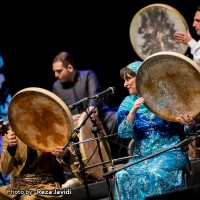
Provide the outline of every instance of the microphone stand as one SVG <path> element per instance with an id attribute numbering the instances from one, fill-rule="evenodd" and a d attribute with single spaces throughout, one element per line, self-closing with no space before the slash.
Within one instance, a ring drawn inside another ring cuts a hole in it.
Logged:
<path id="1" fill-rule="evenodd" d="M 104 137 L 109 143 L 109 141 L 115 144 L 120 146 L 121 149 L 121 147 L 126 149 L 127 150 L 132 150 L 126 146 L 122 144 L 112 140 L 113 139 L 109 139 L 109 138 L 123 133 L 122 131 L 121 133 L 117 133 L 110 135 L 104 135 Z M 74 144 L 79 144 L 92 141 L 99 139 L 100 138 L 91 137 L 93 138 L 86 139 L 82 141 L 80 141 Z M 119 159 L 113 159 L 116 161 L 114 162 L 121 161 L 124 159 L 121 159 L 117 160 Z M 130 132 L 132 132 L 131 130 Z"/>
<path id="2" fill-rule="evenodd" d="M 102 152 L 100 146 L 100 144 L 101 140 L 105 149 L 109 159 L 112 166 L 112 168 L 114 168 L 113 164 L 113 160 L 108 146 L 104 137 L 104 135 L 101 130 L 101 128 L 97 125 L 96 121 L 97 120 L 93 118 L 93 120 L 90 116 L 90 118 L 93 124 L 93 126 L 91 130 L 94 135 L 95 135 L 95 138 L 100 138 L 96 140 L 97 141 L 97 145 L 99 154 L 99 156 L 102 162 L 101 165 L 103 165 L 103 170 L 105 174 L 105 171 L 108 172 L 107 168 L 103 159 Z M 113 198 L 112 192 L 110 185 L 109 179 L 106 176 L 106 181 L 108 188 L 108 189 L 110 192 L 110 194 L 111 200 L 115 200 Z M 94 109 L 97 108 L 98 110 L 98 106 L 104 98 L 100 98 L 97 104 Z M 100 137 L 98 135 L 99 132 Z"/>
<path id="3" fill-rule="evenodd" d="M 107 173 L 108 171 L 106 167 L 105 163 L 103 159 L 102 152 L 100 147 L 100 143 L 102 140 L 103 145 L 110 160 L 111 165 L 112 163 L 112 169 L 113 167 L 113 163 L 109 149 L 106 142 L 104 138 L 104 136 L 100 128 L 97 124 L 96 121 L 96 119 L 91 119 L 92 123 L 93 123 L 92 132 L 95 136 L 96 138 L 98 138 L 98 134 L 96 133 L 99 133 L 100 137 L 99 141 L 98 139 L 96 139 L 98 148 L 99 156 L 102 162 L 104 174 L 106 170 Z M 110 197 L 111 195 L 111 200 L 115 200 L 113 199 L 112 190 L 110 190 L 111 186 L 110 188 L 110 183 L 108 178 L 106 178 L 106 182 L 108 187 L 108 190 L 111 191 Z"/>
<path id="4" fill-rule="evenodd" d="M 87 200 L 90 200 L 89 188 L 88 187 L 86 175 L 84 164 L 82 160 L 82 156 L 80 151 L 79 144 L 76 144 L 74 150 L 75 148 L 75 153 L 78 158 L 80 165 L 80 172 L 84 180 L 85 190 L 86 190 Z M 77 136 L 80 131 L 80 130 L 85 124 L 89 117 L 95 112 L 96 112 L 95 110 L 91 110 L 88 114 L 87 112 L 87 116 L 80 125 L 80 126 L 75 129 L 74 130 L 71 135 L 70 139 L 69 140 L 62 148 L 63 150 L 67 148 L 70 144 L 72 141 L 76 140 Z"/>
<path id="5" fill-rule="evenodd" d="M 80 165 L 80 172 L 83 178 L 86 192 L 87 198 L 87 200 L 91 200 L 90 199 L 89 187 L 88 187 L 86 174 L 84 164 L 82 160 L 82 156 L 80 151 L 80 147 L 79 145 L 75 145 L 74 150 L 75 148 L 75 153 L 79 161 Z"/>
<path id="6" fill-rule="evenodd" d="M 86 170 L 92 168 L 99 166 L 103 164 L 113 163 L 125 160 L 130 160 L 128 159 L 137 157 L 142 156 L 142 154 L 138 154 L 138 155 L 131 156 L 127 156 L 115 159 L 110 160 L 112 159 L 110 159 L 106 161 L 92 165 L 85 167 Z M 74 143 L 71 145 L 75 145 L 87 142 L 93 141 L 99 139 L 97 138 L 89 138 L 91 139 L 87 139 L 82 141 L 76 142 L 78 143 Z M 106 138 L 107 141 L 107 137 L 110 137 L 108 136 L 103 136 L 104 140 Z"/>
<path id="7" fill-rule="evenodd" d="M 110 171 L 112 172 L 108 172 L 104 174 L 103 173 L 103 177 L 106 177 L 104 178 L 115 175 L 117 172 L 127 168 L 143 161 L 147 160 L 156 156 L 172 149 L 174 149 L 182 147 L 187 145 L 193 141 L 194 140 L 200 137 L 200 135 L 198 135 L 192 136 L 194 135 L 190 136 L 184 140 L 175 145 L 161 151 L 151 155 L 144 157 L 144 158 L 132 163 L 126 165 L 116 170 Z M 119 193 L 118 195 L 120 196 Z"/>

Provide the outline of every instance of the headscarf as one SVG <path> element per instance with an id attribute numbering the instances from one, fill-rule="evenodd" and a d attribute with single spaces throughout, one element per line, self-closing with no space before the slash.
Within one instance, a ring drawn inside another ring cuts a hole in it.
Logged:
<path id="1" fill-rule="evenodd" d="M 138 70 L 142 63 L 141 61 L 135 61 L 131 63 L 126 67 L 128 68 L 134 72 L 137 73 Z"/>

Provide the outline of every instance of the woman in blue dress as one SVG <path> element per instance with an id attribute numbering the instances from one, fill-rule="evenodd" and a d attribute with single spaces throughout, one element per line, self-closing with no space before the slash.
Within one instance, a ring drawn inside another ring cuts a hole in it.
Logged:
<path id="1" fill-rule="evenodd" d="M 136 156 L 130 160 L 126 165 L 130 165 L 132 163 L 140 160 L 147 156 L 154 154 L 167 149 L 177 144 L 181 141 L 180 133 L 184 133 L 184 124 L 189 128 L 194 124 L 194 120 L 192 116 L 187 116 L 181 117 L 179 122 L 169 122 L 158 117 L 148 110 L 144 105 L 145 99 L 142 97 L 138 97 L 136 91 L 136 74 L 142 62 L 136 61 L 120 70 L 120 75 L 124 80 L 124 87 L 127 88 L 130 95 L 125 98 L 120 105 L 117 113 L 118 131 L 120 133 L 120 137 L 125 138 L 135 138 L 135 146 L 133 154 L 141 155 L 140 157 Z M 121 199 L 122 200 L 142 200 L 146 197 L 182 189 L 186 186 L 183 175 L 183 171 L 187 165 L 187 157 L 181 148 L 171 148 L 170 150 L 152 157 L 152 158 L 144 160 L 119 171 L 116 173 L 117 183 L 115 186 L 114 197 L 115 200 Z"/>

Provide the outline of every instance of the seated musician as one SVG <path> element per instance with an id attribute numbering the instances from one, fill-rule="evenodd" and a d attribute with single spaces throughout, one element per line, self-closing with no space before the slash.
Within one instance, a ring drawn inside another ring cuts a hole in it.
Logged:
<path id="1" fill-rule="evenodd" d="M 192 116 L 188 115 L 189 116 L 180 117 L 179 122 L 172 122 L 164 120 L 154 114 L 144 105 L 145 99 L 137 95 L 136 86 L 136 73 L 143 62 L 136 61 L 121 69 L 120 71 L 120 75 L 124 80 L 124 87 L 127 88 L 130 95 L 123 100 L 120 106 L 117 114 L 117 118 L 119 126 L 118 128 L 121 137 L 128 137 L 135 138 L 137 143 L 136 147 L 134 150 L 133 154 L 140 154 L 143 156 L 130 159 L 127 165 L 131 164 L 151 155 L 165 150 L 178 144 L 181 140 L 181 136 L 185 136 L 183 124 L 187 129 L 191 129 L 195 122 Z M 182 189 L 186 187 L 186 185 L 182 174 L 187 165 L 187 156 L 185 152 L 183 152 L 181 148 L 175 148 L 155 156 L 137 163 L 117 172 L 116 174 L 117 182 L 115 189 L 114 199 L 128 199 L 133 200 L 138 199 L 142 200 L 147 197 Z"/>
<path id="2" fill-rule="evenodd" d="M 63 198 L 61 194 L 56 194 L 56 191 L 62 190 L 60 185 L 63 181 L 62 178 L 63 178 L 62 174 L 58 174 L 63 171 L 60 164 L 56 158 L 59 157 L 64 163 L 69 155 L 68 147 L 64 151 L 59 146 L 54 152 L 41 152 L 33 149 L 29 147 L 18 138 L 12 130 L 8 130 L 4 137 L 3 150 L 0 166 L 3 173 L 7 174 L 11 174 L 10 180 L 10 184 L 0 188 L 0 199 L 4 200 L 11 199 L 50 199 L 54 200 Z"/>
<path id="3" fill-rule="evenodd" d="M 91 97 L 101 92 L 100 84 L 98 79 L 95 73 L 91 70 L 79 70 L 74 68 L 75 64 L 71 54 L 67 52 L 59 52 L 53 60 L 52 67 L 56 80 L 53 85 L 53 92 L 63 100 L 66 105 L 70 105 L 83 99 L 87 97 Z M 116 124 L 116 118 L 115 116 L 116 112 L 110 109 L 105 103 L 98 104 L 98 116 L 103 125 L 105 130 L 108 135 L 114 133 L 116 133 L 117 129 Z M 89 107 L 90 111 L 96 104 L 93 100 L 88 106 L 88 102 L 84 102 L 84 103 L 71 109 L 71 112 L 73 116 L 75 127 L 78 120 L 82 113 Z M 65 168 L 64 171 L 66 180 L 66 184 L 63 185 L 64 188 L 72 187 L 79 185 L 79 183 L 77 179 L 73 177 L 71 173 L 70 174 L 70 169 Z M 114 145 L 110 143 L 113 147 L 113 149 L 111 145 L 111 150 L 115 155 L 119 148 Z"/>

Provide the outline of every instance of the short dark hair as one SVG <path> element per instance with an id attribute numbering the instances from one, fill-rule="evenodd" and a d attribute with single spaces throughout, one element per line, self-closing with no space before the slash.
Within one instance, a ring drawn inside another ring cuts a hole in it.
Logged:
<path id="1" fill-rule="evenodd" d="M 136 75 L 136 73 L 127 67 L 125 67 L 121 69 L 120 72 L 120 77 L 124 79 L 124 78 L 128 78 L 128 76 L 126 75 L 130 74 L 128 75 L 135 77 Z"/>
<path id="2" fill-rule="evenodd" d="M 70 53 L 66 52 L 61 52 L 55 56 L 53 60 L 53 64 L 54 63 L 58 61 L 62 62 L 62 65 L 65 67 L 67 67 L 69 64 L 74 65 L 74 61 Z"/>

